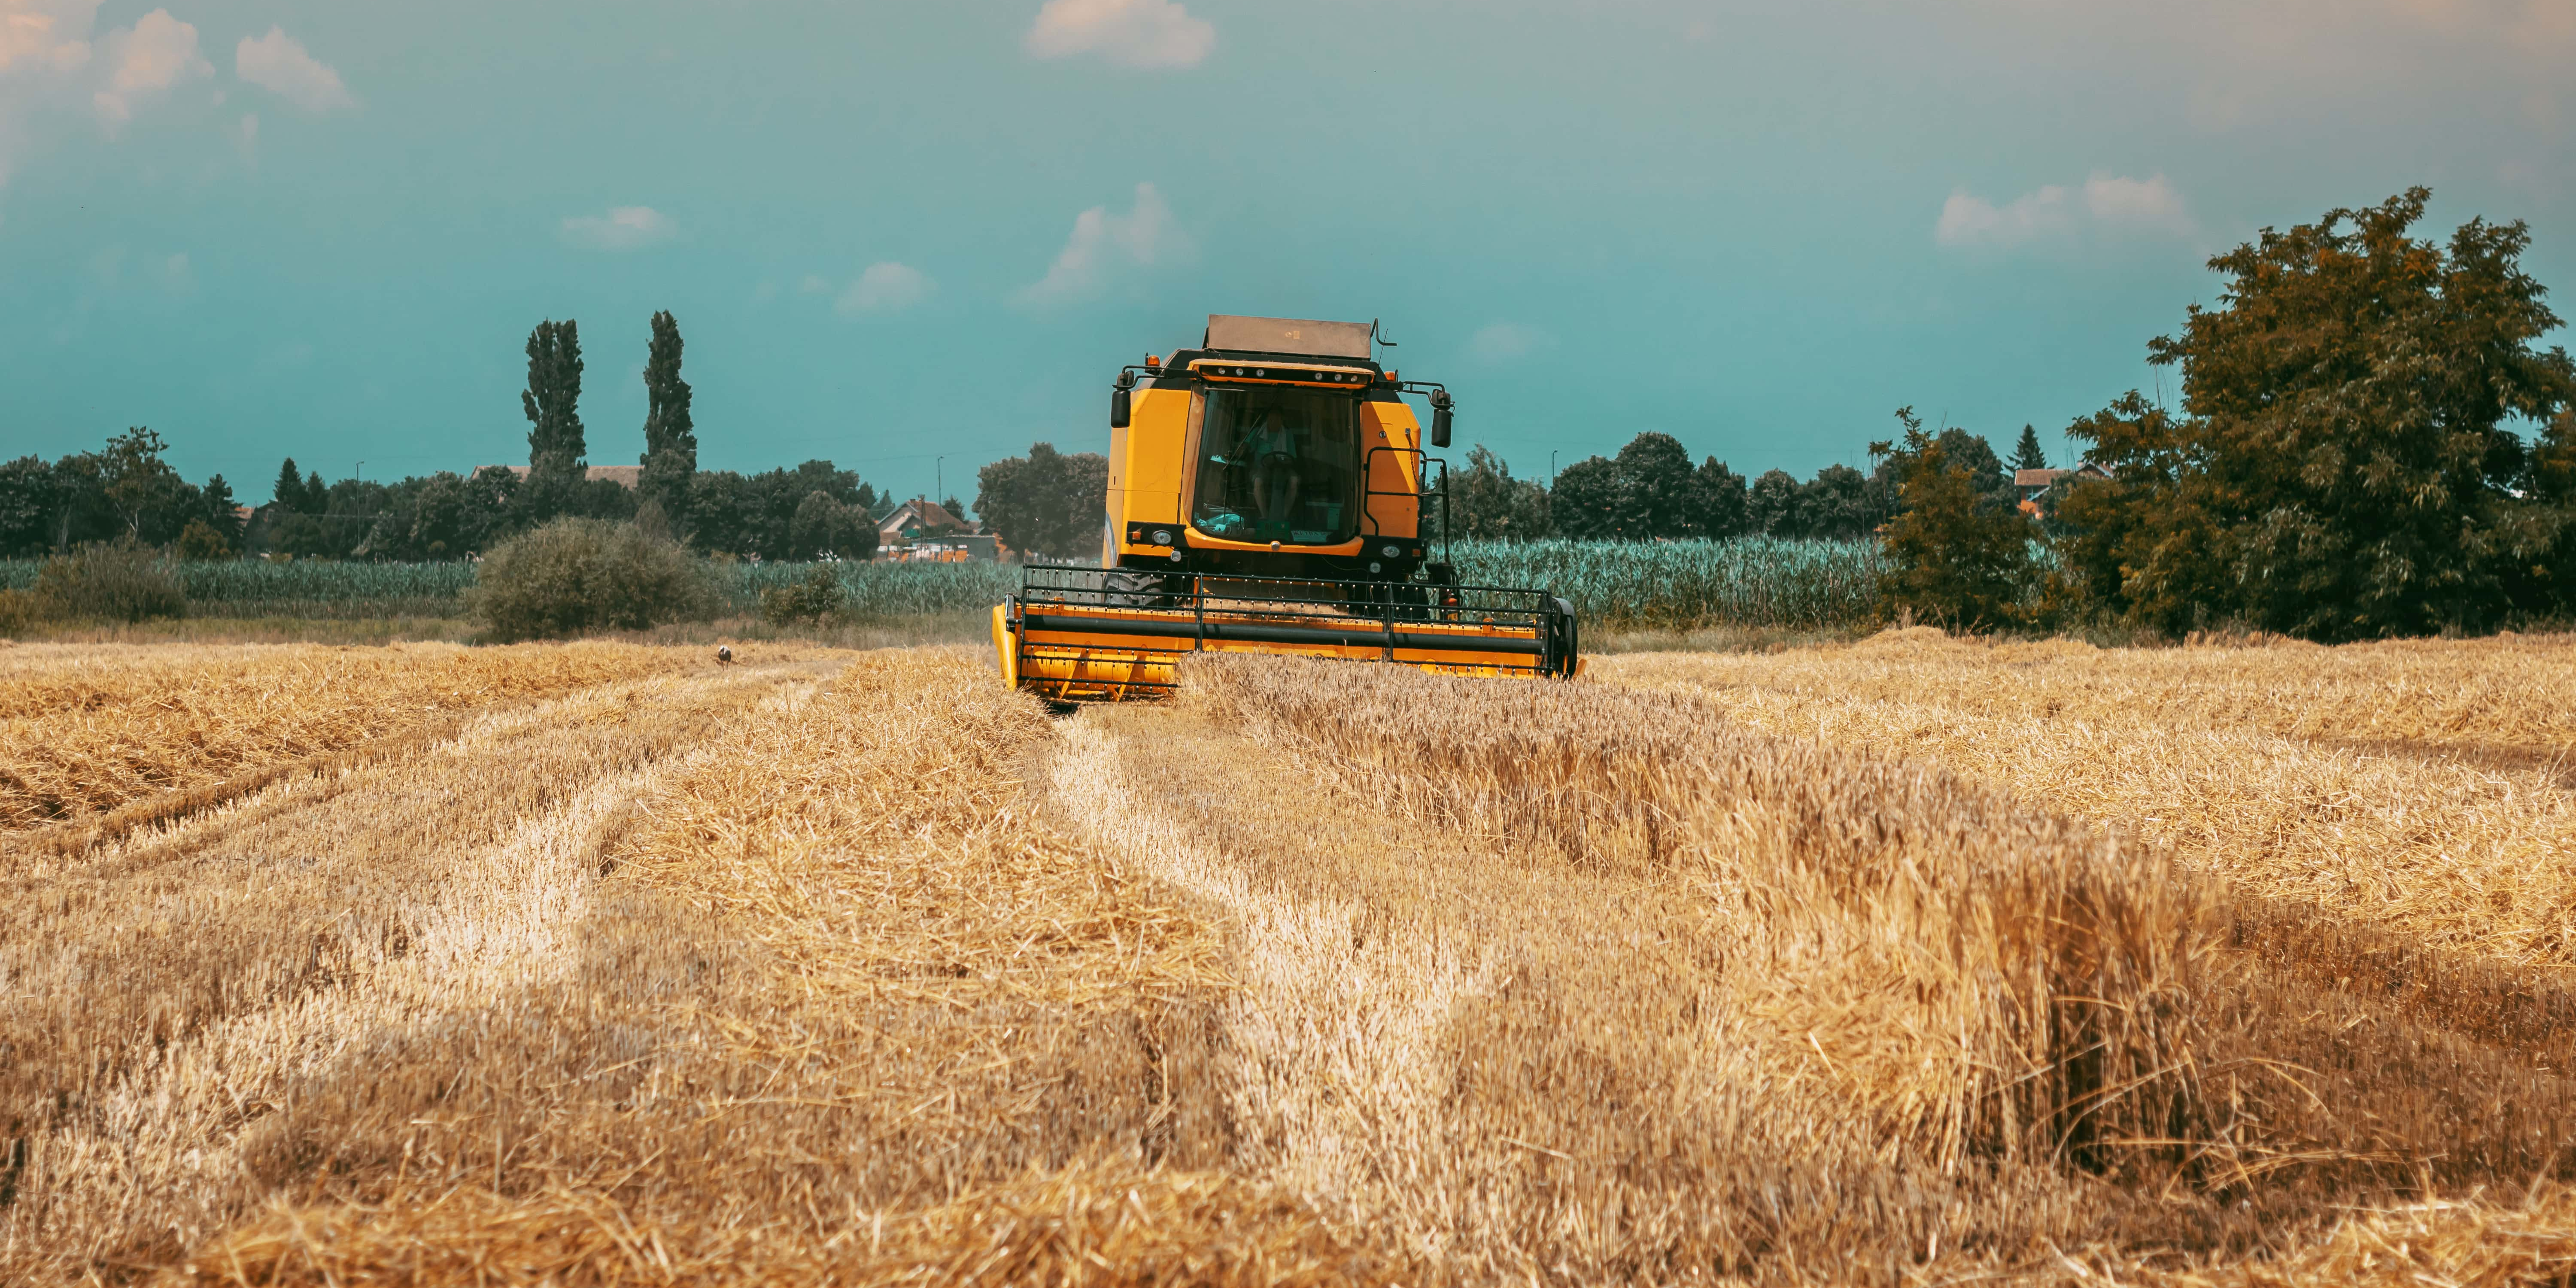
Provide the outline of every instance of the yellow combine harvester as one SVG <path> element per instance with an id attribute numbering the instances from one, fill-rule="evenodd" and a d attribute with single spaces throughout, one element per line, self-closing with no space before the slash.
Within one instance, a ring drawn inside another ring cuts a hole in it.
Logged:
<path id="1" fill-rule="evenodd" d="M 1449 446 L 1452 398 L 1438 382 L 1408 382 L 1371 359 L 1375 325 L 1211 315 L 1202 345 L 1122 369 L 1112 392 L 1106 529 L 1100 567 L 1026 566 L 1020 593 L 995 608 L 991 626 L 1005 681 L 1060 703 L 1158 698 L 1172 690 L 1178 658 L 1196 651 L 1266 653 L 1381 661 L 1462 674 L 1564 677 L 1579 669 L 1577 626 L 1571 605 L 1540 590 L 1461 586 L 1445 559 L 1426 558 L 1425 506 L 1446 506 L 1446 462 L 1427 453 L 1406 392 L 1428 395 L 1432 448 Z"/>

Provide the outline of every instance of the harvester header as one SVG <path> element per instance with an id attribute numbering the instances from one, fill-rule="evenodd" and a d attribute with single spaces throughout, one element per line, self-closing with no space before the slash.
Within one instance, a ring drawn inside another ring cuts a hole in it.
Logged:
<path id="1" fill-rule="evenodd" d="M 1446 461 L 1429 451 L 1449 446 L 1453 399 L 1438 382 L 1406 381 L 1373 357 L 1385 342 L 1375 324 L 1211 315 L 1199 345 L 1121 369 L 1111 391 L 1107 518 L 1098 568 L 1028 565 L 1020 593 L 994 609 L 993 633 L 1005 679 L 1058 702 L 1124 700 L 1169 692 L 1178 656 L 1195 651 L 1244 651 L 1384 661 L 1467 674 L 1570 676 L 1580 667 L 1571 605 L 1540 590 L 1461 585 L 1446 556 Z M 1428 445 L 1407 396 L 1421 397 L 1433 413 Z"/>

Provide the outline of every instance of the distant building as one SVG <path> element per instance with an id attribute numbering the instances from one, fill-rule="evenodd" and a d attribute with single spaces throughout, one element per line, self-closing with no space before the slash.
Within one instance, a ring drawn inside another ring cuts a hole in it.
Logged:
<path id="1" fill-rule="evenodd" d="M 2110 473 L 2097 464 L 2088 461 L 2073 469 L 2021 469 L 2016 471 L 2013 482 L 2023 500 L 2034 500 L 2069 477 L 2090 478 L 2110 478 Z"/>
<path id="2" fill-rule="evenodd" d="M 2088 461 L 2073 469 L 2020 469 L 2015 472 L 2013 483 L 2020 496 L 2019 509 L 2037 518 L 2054 503 L 2042 499 L 2071 479 L 2108 479 L 2111 473 L 2096 463 Z"/>
<path id="3" fill-rule="evenodd" d="M 898 506 L 878 523 L 879 547 L 886 548 L 909 544 L 915 541 L 971 531 L 971 526 L 939 504 L 928 502 L 925 497 L 917 497 Z"/>

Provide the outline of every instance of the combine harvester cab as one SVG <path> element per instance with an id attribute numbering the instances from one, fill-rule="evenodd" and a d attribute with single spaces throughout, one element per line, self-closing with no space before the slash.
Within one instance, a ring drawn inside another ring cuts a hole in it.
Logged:
<path id="1" fill-rule="evenodd" d="M 1020 593 L 993 610 L 992 630 L 1004 681 L 1060 703 L 1158 698 L 1173 689 L 1178 658 L 1193 652 L 1249 652 L 1388 662 L 1459 674 L 1567 677 L 1581 669 L 1573 607 L 1541 590 L 1458 585 L 1448 562 L 1427 557 L 1424 510 L 1447 504 L 1446 461 L 1429 454 L 1405 393 L 1426 394 L 1433 413 L 1429 448 L 1449 446 L 1452 399 L 1438 382 L 1408 382 L 1371 359 L 1375 325 L 1212 315 L 1201 347 L 1123 369 L 1112 391 L 1107 522 L 1100 568 L 1027 565 Z"/>

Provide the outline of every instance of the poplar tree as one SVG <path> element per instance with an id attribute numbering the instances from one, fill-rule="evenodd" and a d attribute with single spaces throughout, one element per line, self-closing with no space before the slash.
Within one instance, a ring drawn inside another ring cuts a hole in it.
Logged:
<path id="1" fill-rule="evenodd" d="M 675 529 L 684 529 L 690 481 L 696 470 L 697 445 L 691 417 L 691 389 L 681 376 L 683 342 L 674 316 L 666 310 L 652 315 L 648 360 L 642 375 L 649 399 L 644 428 L 645 443 L 639 487 L 644 498 L 657 504 Z"/>
<path id="2" fill-rule="evenodd" d="M 523 410 L 532 427 L 529 436 L 531 479 L 578 480 L 586 454 L 584 432 L 577 409 L 583 367 L 575 320 L 549 321 L 539 323 L 527 340 L 528 384 L 522 395 Z"/>

